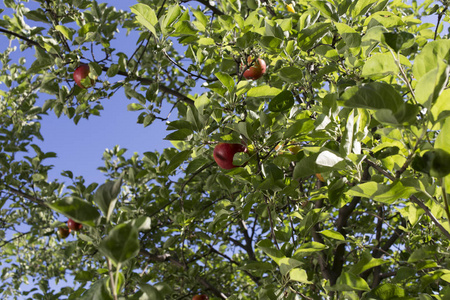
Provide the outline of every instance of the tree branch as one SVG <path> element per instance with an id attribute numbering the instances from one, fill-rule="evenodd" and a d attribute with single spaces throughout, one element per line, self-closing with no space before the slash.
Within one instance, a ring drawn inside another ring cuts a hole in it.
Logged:
<path id="1" fill-rule="evenodd" d="M 218 254 L 220 256 L 221 256 L 229 261 L 239 267 L 240 265 L 240 264 L 225 254 L 217 250 L 211 245 L 206 245 L 210 248 L 211 252 Z M 246 270 L 242 270 L 257 284 L 259 284 L 259 278 L 258 278 L 253 275 L 248 271 Z"/>
<path id="2" fill-rule="evenodd" d="M 0 32 L 6 33 L 7 34 L 12 35 L 22 40 L 23 40 L 32 45 L 40 48 L 45 50 L 39 43 L 34 41 L 30 39 L 25 36 L 21 35 L 6 29 L 0 28 Z"/>
<path id="3" fill-rule="evenodd" d="M 170 254 L 158 255 L 154 255 L 145 250 L 141 249 L 139 253 L 140 254 L 147 257 L 150 261 L 163 262 L 169 262 L 175 265 L 176 266 L 181 268 L 186 271 L 188 270 L 188 267 L 180 262 L 174 258 L 172 258 Z M 213 294 L 222 299 L 227 299 L 228 297 L 223 293 L 216 288 L 203 278 L 199 276 L 198 276 L 196 277 L 195 277 L 198 282 L 206 288 L 210 290 Z"/>
<path id="4" fill-rule="evenodd" d="M 412 201 L 425 211 L 426 214 L 445 236 L 449 239 L 450 239 L 450 234 L 440 223 L 438 219 L 434 216 L 426 205 L 414 195 L 413 195 L 409 197 Z M 366 159 L 365 162 L 374 168 L 381 173 L 386 177 L 392 181 L 393 181 L 397 179 L 388 173 L 383 169 L 371 161 Z"/>
<path id="5" fill-rule="evenodd" d="M 214 6 L 210 4 L 208 0 L 195 0 L 198 2 L 202 4 L 209 9 L 215 14 L 220 15 L 224 15 L 224 13 L 220 10 Z"/>
<path id="6" fill-rule="evenodd" d="M 47 204 L 42 200 L 36 197 L 32 196 L 14 188 L 7 185 L 5 185 L 5 188 L 10 192 L 16 195 L 17 196 L 24 198 L 42 206 L 47 206 Z"/>
<path id="7" fill-rule="evenodd" d="M 450 239 L 450 234 L 440 223 L 438 219 L 434 216 L 426 205 L 420 200 L 415 196 L 413 195 L 411 196 L 410 197 L 410 201 L 411 200 L 421 208 L 424 210 L 427 215 L 439 229 L 444 235 L 446 237 L 449 239 Z"/>
<path id="8" fill-rule="evenodd" d="M 252 242 L 253 242 L 248 233 L 247 229 L 243 220 L 240 220 L 239 224 L 244 237 L 246 243 L 244 249 L 247 253 L 249 257 L 250 260 L 256 261 L 256 257 L 254 251 L 253 252 Z"/>
<path id="9" fill-rule="evenodd" d="M 182 94 L 177 91 L 170 88 L 158 82 L 158 86 L 160 90 L 166 93 L 176 97 L 180 100 L 188 104 L 193 106 L 194 105 L 194 101 L 186 96 Z M 156 82 L 150 78 L 146 78 L 137 76 L 133 78 L 142 83 L 147 84 L 151 84 Z M 122 75 L 120 76 L 128 77 L 128 73 L 123 71 L 120 71 L 116 74 Z M 104 72 L 108 71 L 109 67 L 101 65 L 101 67 Z"/>
<path id="10" fill-rule="evenodd" d="M 325 256 L 323 252 L 319 252 L 318 255 L 318 260 L 321 271 L 322 274 L 324 278 L 331 281 L 332 277 L 331 271 L 329 268 L 328 262 L 326 261 Z M 317 223 L 313 226 L 312 231 L 312 235 L 313 239 L 320 243 L 325 244 L 325 243 L 322 237 L 318 232 L 321 230 L 320 227 L 319 223 Z M 321 208 L 323 204 L 323 199 L 321 199 L 314 202 L 314 208 Z"/>

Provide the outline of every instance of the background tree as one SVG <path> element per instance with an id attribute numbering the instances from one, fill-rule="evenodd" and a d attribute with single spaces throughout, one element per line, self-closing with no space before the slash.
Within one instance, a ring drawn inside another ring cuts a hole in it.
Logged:
<path id="1" fill-rule="evenodd" d="M 2 66 L 0 80 L 9 90 L 1 91 L 0 185 L 2 278 L 0 292 L 4 299 L 20 298 L 49 299 L 190 299 L 197 294 L 207 294 L 212 299 L 447 299 L 450 295 L 450 269 L 448 260 L 450 211 L 447 191 L 450 187 L 450 109 L 448 84 L 450 51 L 448 1 L 409 2 L 381 0 L 294 1 L 202 1 L 145 0 L 131 6 L 129 11 L 118 11 L 107 4 L 84 0 L 42 0 L 33 2 L 4 0 L 7 11 L 0 22 L 0 33 L 20 43 L 20 49 L 9 47 L 0 55 Z M 41 138 L 39 122 L 49 114 L 65 115 L 77 123 L 83 118 L 101 114 L 103 101 L 119 92 L 134 100 L 127 108 L 141 112 L 137 121 L 147 127 L 156 120 L 168 121 L 161 111 L 164 107 L 179 116 L 167 124 L 167 138 L 175 146 L 161 151 L 128 156 L 119 146 L 104 153 L 106 183 L 90 183 L 68 171 L 63 173 L 69 185 L 47 179 L 51 167 L 46 160 L 57 154 L 42 151 L 34 142 Z M 221 169 L 214 160 L 213 151 L 218 142 L 244 144 L 247 149 L 234 154 L 231 170 Z M 140 37 L 133 53 L 118 52 L 111 45 L 117 31 L 139 32 Z M 63 240 L 56 233 L 68 217 L 83 226 L 73 239 Z M 261 78 L 248 81 L 243 74 L 262 58 L 268 67 Z M 24 59 L 13 59 L 15 51 L 34 51 L 36 59 L 28 67 Z M 30 278 L 39 283 L 33 291 L 20 296 L 19 285 Z M 89 64 L 89 78 L 83 73 L 77 86 L 72 74 L 82 64 Z M 56 291 L 48 281 L 65 279 L 72 273 L 76 282 L 59 282 L 64 287 Z M 51 96 L 46 102 L 38 101 L 44 93 Z"/>

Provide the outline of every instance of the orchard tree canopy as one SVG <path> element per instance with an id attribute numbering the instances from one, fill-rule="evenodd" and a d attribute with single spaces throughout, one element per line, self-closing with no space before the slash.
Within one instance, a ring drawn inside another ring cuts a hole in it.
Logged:
<path id="1" fill-rule="evenodd" d="M 217 299 L 450 299 L 450 138 L 449 39 L 450 1 L 328 0 L 309 1 L 239 0 L 156 0 L 126 1 L 130 8 L 124 10 L 93 0 L 4 0 L 0 31 L 5 51 L 1 53 L 0 130 L 0 298 L 5 299 L 191 299 L 199 293 Z M 80 124 L 87 118 L 102 118 L 102 104 L 115 94 L 123 95 L 130 111 L 138 112 L 137 122 L 150 129 L 155 121 L 167 124 L 166 138 L 174 147 L 133 155 L 118 146 L 103 153 L 104 165 L 98 168 L 109 178 L 104 182 L 89 182 L 67 169 L 59 180 L 48 177 L 56 153 L 43 151 L 35 144 L 41 139 L 40 122 L 52 114 Z M 83 226 L 65 239 L 63 230 L 69 218 Z M 117 42 L 135 45 L 130 53 L 120 52 L 113 47 Z M 22 52 L 34 54 L 34 62 L 20 58 Z M 25 282 L 35 287 L 26 293 L 19 288 Z M 173 111 L 170 121 L 162 111 Z"/>

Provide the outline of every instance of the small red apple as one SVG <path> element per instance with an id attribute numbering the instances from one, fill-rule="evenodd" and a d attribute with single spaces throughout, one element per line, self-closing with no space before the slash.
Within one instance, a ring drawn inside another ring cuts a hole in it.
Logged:
<path id="1" fill-rule="evenodd" d="M 251 79 L 256 80 L 263 76 L 265 74 L 266 70 L 266 64 L 264 60 L 260 58 L 258 58 L 248 69 L 244 71 L 243 76 L 247 79 Z M 253 59 L 250 57 L 248 57 L 248 64 L 252 63 Z"/>
<path id="2" fill-rule="evenodd" d="M 201 294 L 203 295 L 196 295 L 191 299 L 194 300 L 209 300 L 209 297 L 207 295 Z"/>
<path id="3" fill-rule="evenodd" d="M 80 65 L 75 71 L 73 75 L 73 77 L 76 83 L 80 88 L 84 89 L 88 88 L 81 83 L 84 78 L 89 77 L 90 69 L 89 65 L 87 64 L 82 64 L 84 65 Z M 95 80 L 91 78 L 91 87 L 95 82 Z"/>
<path id="4" fill-rule="evenodd" d="M 213 155 L 216 162 L 221 168 L 226 169 L 231 169 L 236 167 L 238 166 L 233 165 L 233 158 L 236 153 L 241 152 L 246 152 L 247 149 L 244 145 L 240 144 L 218 143 L 214 149 Z"/>
<path id="5" fill-rule="evenodd" d="M 71 219 L 69 219 L 67 223 L 69 229 L 76 231 L 77 231 L 81 230 L 82 226 L 82 224 L 78 223 Z"/>
<path id="6" fill-rule="evenodd" d="M 58 236 L 63 239 L 67 238 L 69 235 L 71 231 L 72 230 L 64 227 L 60 227 L 59 229 L 58 227 Z"/>

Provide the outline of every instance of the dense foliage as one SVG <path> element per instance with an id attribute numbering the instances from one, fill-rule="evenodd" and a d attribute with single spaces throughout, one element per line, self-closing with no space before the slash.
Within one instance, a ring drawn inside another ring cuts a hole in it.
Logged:
<path id="1" fill-rule="evenodd" d="M 131 3 L 128 11 L 117 11 L 113 6 L 92 0 L 37 0 L 33 2 L 5 0 L 0 26 L 1 40 L 15 40 L 21 47 L 9 47 L 1 54 L 0 93 L 0 259 L 1 263 L 0 298 L 7 299 L 190 299 L 197 294 L 207 294 L 212 299 L 450 299 L 449 221 L 450 159 L 450 90 L 448 86 L 450 52 L 449 1 L 329 0 L 316 1 L 230 0 L 205 1 L 146 0 Z M 105 165 L 99 168 L 110 180 L 94 184 L 65 170 L 66 185 L 48 178 L 53 152 L 43 152 L 35 143 L 41 136 L 39 122 L 50 114 L 73 119 L 76 124 L 101 115 L 102 102 L 118 92 L 127 96 L 130 111 L 140 111 L 138 122 L 144 126 L 167 121 L 167 138 L 174 146 L 163 151 L 132 155 L 119 147 L 104 152 Z M 230 170 L 221 169 L 213 159 L 214 146 L 221 142 L 245 144 L 247 150 L 236 154 Z M 112 47 L 118 32 L 139 33 L 134 52 L 122 53 Z M 243 75 L 259 57 L 268 65 L 262 78 L 247 81 Z M 68 217 L 84 226 L 66 239 L 56 233 Z M 89 64 L 90 74 L 77 86 L 72 73 L 82 64 Z M 33 51 L 35 58 L 31 65 L 16 56 L 19 51 Z M 19 288 L 23 281 L 33 283 L 37 288 L 23 295 Z M 179 117 L 169 122 L 161 109 L 170 110 Z M 56 278 L 58 289 L 49 284 Z"/>

